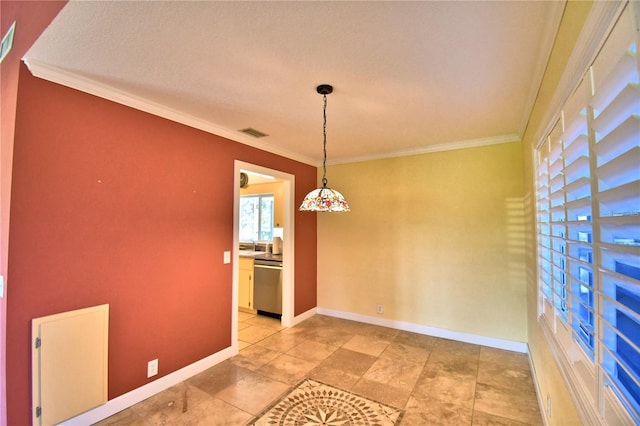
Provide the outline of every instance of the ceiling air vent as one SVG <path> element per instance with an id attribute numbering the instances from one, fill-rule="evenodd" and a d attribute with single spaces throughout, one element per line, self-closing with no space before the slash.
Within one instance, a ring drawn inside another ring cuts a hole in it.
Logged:
<path id="1" fill-rule="evenodd" d="M 239 131 L 247 134 L 256 138 L 260 138 L 268 136 L 268 135 L 255 129 L 251 128 L 246 128 Z"/>

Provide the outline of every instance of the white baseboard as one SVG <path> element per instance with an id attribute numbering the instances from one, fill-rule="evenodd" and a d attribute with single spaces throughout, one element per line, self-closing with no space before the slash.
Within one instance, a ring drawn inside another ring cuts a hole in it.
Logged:
<path id="1" fill-rule="evenodd" d="M 292 326 L 294 326 L 312 317 L 317 314 L 317 308 L 313 308 L 293 318 L 293 322 Z"/>
<path id="2" fill-rule="evenodd" d="M 72 426 L 93 424 L 109 417 L 193 376 L 237 354 L 238 350 L 237 344 L 229 347 L 207 357 L 111 400 L 100 406 L 60 423 L 59 426 Z M 527 347 L 526 343 L 469 334 L 404 322 L 318 307 L 309 310 L 293 318 L 293 325 L 296 325 L 318 314 L 340 318 L 422 334 L 518 352 L 527 353 Z"/>
<path id="3" fill-rule="evenodd" d="M 238 352 L 238 345 L 235 341 L 232 346 L 169 374 L 120 396 L 115 398 L 100 406 L 60 423 L 59 426 L 68 426 L 89 425 L 105 419 L 142 401 L 203 371 L 237 354 Z M 316 315 L 316 308 L 313 308 L 293 318 L 293 325 L 296 325 L 309 318 Z"/>
<path id="4" fill-rule="evenodd" d="M 527 343 L 478 335 L 437 328 L 406 322 L 364 315 L 318 307 L 316 312 L 319 314 L 381 326 L 427 335 L 491 347 L 523 353 L 527 353 Z"/>
<path id="5" fill-rule="evenodd" d="M 542 396 L 540 385 L 538 381 L 538 376 L 532 358 L 529 348 L 527 343 L 527 348 L 528 360 L 531 373 L 531 377 L 532 377 L 539 407 L 544 426 L 550 426 L 546 404 Z"/>
<path id="6" fill-rule="evenodd" d="M 237 354 L 237 349 L 232 346 L 193 363 L 179 370 L 173 372 L 156 380 L 115 398 L 100 406 L 60 423 L 59 426 L 67 426 L 90 425 L 107 418 L 148 398 L 197 374 Z"/>

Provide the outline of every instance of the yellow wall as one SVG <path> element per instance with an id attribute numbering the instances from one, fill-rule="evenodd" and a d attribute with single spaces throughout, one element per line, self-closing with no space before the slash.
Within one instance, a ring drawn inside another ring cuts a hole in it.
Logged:
<path id="1" fill-rule="evenodd" d="M 353 211 L 347 213 L 318 215 L 318 307 L 377 317 L 376 304 L 384 304 L 382 318 L 478 335 L 524 342 L 526 338 L 526 302 L 524 279 L 524 259 L 522 146 L 519 142 L 334 166 L 328 168 L 329 186 L 343 192 Z"/>
<path id="2" fill-rule="evenodd" d="M 586 18 L 592 6 L 592 2 L 579 2 L 569 1 L 566 6 L 561 25 L 540 91 L 530 118 L 526 133 L 523 138 L 525 185 L 526 250 L 527 304 L 528 345 L 542 399 L 546 405 L 547 394 L 552 400 L 551 416 L 548 420 L 550 425 L 577 425 L 581 422 L 570 395 L 537 322 L 537 298 L 535 204 L 533 157 L 533 147 L 539 142 L 533 138 L 539 129 L 548 124 L 542 122 L 550 107 L 550 103 Z"/>
<path id="3" fill-rule="evenodd" d="M 581 422 L 568 389 L 537 323 L 537 298 L 535 204 L 533 181 L 532 148 L 537 142 L 534 137 L 550 107 L 551 100 L 593 2 L 569 1 L 566 5 L 559 32 L 522 143 L 516 143 L 333 166 L 328 168 L 329 186 L 344 193 L 353 210 L 348 214 L 318 214 L 318 307 L 377 317 L 375 306 L 383 303 L 385 311 L 381 318 L 504 339 L 527 341 L 537 383 L 544 405 L 548 395 L 552 402 L 552 417 L 547 419 L 549 425 L 577 425 Z"/>
<path id="4" fill-rule="evenodd" d="M 383 303 L 385 311 L 381 318 L 505 339 L 527 341 L 536 379 L 544 405 L 548 395 L 552 402 L 552 417 L 547 419 L 549 425 L 577 425 L 581 422 L 568 389 L 537 323 L 537 299 L 535 201 L 533 182 L 532 147 L 537 143 L 534 137 L 550 107 L 550 102 L 592 5 L 585 1 L 568 1 L 559 31 L 522 143 L 516 143 L 333 166 L 328 168 L 329 185 L 344 194 L 353 209 L 349 214 L 318 214 L 318 307 L 377 317 L 375 306 Z"/>

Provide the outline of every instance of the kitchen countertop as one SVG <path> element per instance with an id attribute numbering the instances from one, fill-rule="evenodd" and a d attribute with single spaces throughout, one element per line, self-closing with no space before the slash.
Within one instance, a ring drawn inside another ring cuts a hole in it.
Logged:
<path id="1" fill-rule="evenodd" d="M 256 259 L 274 260 L 278 261 L 282 261 L 282 254 L 277 254 L 275 255 L 271 253 L 262 251 L 240 250 L 239 253 L 239 257 L 248 257 Z"/>
<path id="2" fill-rule="evenodd" d="M 239 256 L 244 257 L 249 257 L 254 258 L 259 255 L 265 255 L 268 253 L 264 251 L 240 250 L 239 252 Z"/>

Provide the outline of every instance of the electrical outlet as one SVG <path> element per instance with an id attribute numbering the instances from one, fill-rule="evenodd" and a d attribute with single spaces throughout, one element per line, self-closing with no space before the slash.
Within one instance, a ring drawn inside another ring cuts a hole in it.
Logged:
<path id="1" fill-rule="evenodd" d="M 158 374 L 158 359 L 154 359 L 154 360 L 148 362 L 147 371 L 147 378 L 149 378 Z"/>
<path id="2" fill-rule="evenodd" d="M 382 314 L 384 311 L 383 306 L 382 304 L 378 304 L 377 307 L 377 312 L 378 314 Z"/>

